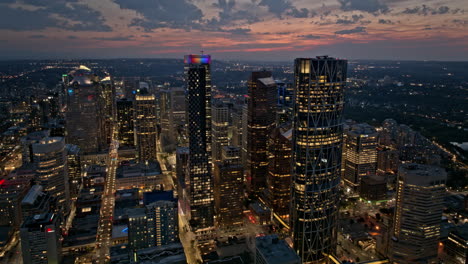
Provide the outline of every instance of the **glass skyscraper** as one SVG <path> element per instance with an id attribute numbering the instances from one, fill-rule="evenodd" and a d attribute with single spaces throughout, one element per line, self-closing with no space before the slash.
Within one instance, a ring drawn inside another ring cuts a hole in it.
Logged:
<path id="1" fill-rule="evenodd" d="M 190 221 L 195 229 L 210 227 L 214 226 L 214 206 L 213 183 L 211 172 L 211 88 L 210 65 L 211 59 L 209 55 L 187 55 L 184 60 L 185 64 L 186 84 L 187 88 L 186 101 L 188 120 L 188 129 L 189 147 L 188 168 L 190 182 L 189 193 Z"/>
<path id="2" fill-rule="evenodd" d="M 347 61 L 324 56 L 313 58 L 299 58 L 295 60 L 295 89 L 292 146 L 292 202 L 290 219 L 293 232 L 294 249 L 304 263 L 320 263 L 330 254 L 334 254 L 336 249 L 337 237 L 336 231 L 339 201 L 339 191 L 343 134 L 343 110 L 344 104 L 343 91 L 346 83 Z"/>
<path id="3" fill-rule="evenodd" d="M 268 71 L 261 71 L 257 72 L 252 72 L 248 82 L 247 117 L 247 132 L 246 130 L 247 150 L 246 156 L 247 165 L 246 169 L 247 175 L 247 182 L 250 192 L 258 194 L 266 187 L 266 180 L 268 172 L 268 153 L 267 144 L 268 138 L 275 124 L 276 110 L 276 100 L 277 92 L 276 83 L 272 77 L 272 73 Z"/>

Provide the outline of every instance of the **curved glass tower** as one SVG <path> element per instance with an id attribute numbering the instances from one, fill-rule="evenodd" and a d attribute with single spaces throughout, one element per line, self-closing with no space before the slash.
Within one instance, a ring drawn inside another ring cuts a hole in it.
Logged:
<path id="1" fill-rule="evenodd" d="M 294 101 L 292 167 L 292 193 L 291 220 L 295 250 L 304 263 L 322 263 L 328 254 L 334 254 L 336 249 L 336 230 L 338 210 L 343 130 L 343 113 L 344 101 L 343 94 L 346 81 L 347 61 L 324 56 L 314 58 L 299 58 L 295 60 L 295 96 Z"/>

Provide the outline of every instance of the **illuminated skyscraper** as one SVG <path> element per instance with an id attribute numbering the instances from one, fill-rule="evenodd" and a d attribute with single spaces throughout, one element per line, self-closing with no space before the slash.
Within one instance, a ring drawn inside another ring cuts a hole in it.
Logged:
<path id="1" fill-rule="evenodd" d="M 432 166 L 415 164 L 404 164 L 399 167 L 397 184 L 396 205 L 394 217 L 394 225 L 391 244 L 390 259 L 396 263 L 437 263 L 437 253 L 441 219 L 444 207 L 445 185 L 447 175 L 444 169 Z"/>
<path id="2" fill-rule="evenodd" d="M 359 189 L 360 182 L 362 177 L 368 175 L 376 173 L 377 161 L 377 154 L 378 134 L 375 129 L 375 128 L 367 124 L 359 124 L 357 125 L 353 125 L 347 133 L 346 140 L 344 170 L 344 180 L 348 186 L 352 187 L 355 191 Z"/>
<path id="3" fill-rule="evenodd" d="M 45 213 L 43 214 L 39 214 L 27 217 L 20 228 L 21 246 L 23 261 L 26 264 L 61 263 L 62 257 L 61 247 L 59 221 L 57 215 L 50 213 Z"/>
<path id="4" fill-rule="evenodd" d="M 222 154 L 222 148 L 229 144 L 228 132 L 229 122 L 229 110 L 228 106 L 219 101 L 213 103 L 212 108 L 212 153 L 213 161 L 220 161 Z"/>
<path id="5" fill-rule="evenodd" d="M 126 146 L 134 146 L 134 108 L 133 101 L 126 99 L 122 99 L 117 101 L 116 105 L 117 111 L 117 118 L 118 126 L 119 134 L 118 132 L 119 143 Z"/>
<path id="6" fill-rule="evenodd" d="M 91 72 L 91 70 L 83 66 L 69 73 L 64 79 L 66 87 L 67 99 L 66 117 L 67 139 L 67 143 L 79 146 L 83 154 L 94 153 L 104 150 L 108 147 L 107 142 L 108 137 L 106 127 L 105 103 L 102 97 L 103 84 L 98 76 Z"/>
<path id="7" fill-rule="evenodd" d="M 211 57 L 208 55 L 187 55 L 184 60 L 185 66 L 187 95 L 186 100 L 188 120 L 189 155 L 188 164 L 189 180 L 190 178 L 189 195 L 190 219 L 196 229 L 210 227 L 214 226 L 214 212 L 213 181 L 211 173 L 211 78 L 210 67 Z"/>
<path id="8" fill-rule="evenodd" d="M 288 218 L 290 211 L 291 183 L 291 142 L 292 130 L 284 131 L 280 128 L 275 128 L 268 139 L 269 157 L 266 198 L 268 205 L 272 208 L 275 213 L 284 218 Z"/>
<path id="9" fill-rule="evenodd" d="M 332 254 L 336 251 L 337 235 L 336 231 L 339 201 L 339 189 L 341 169 L 341 156 L 343 132 L 343 124 L 344 88 L 346 83 L 347 61 L 324 56 L 314 58 L 299 58 L 295 60 L 295 89 L 292 142 L 292 205 L 290 218 L 293 234 L 294 248 L 304 263 L 317 263 L 324 260 L 327 254 Z"/>
<path id="10" fill-rule="evenodd" d="M 141 90 L 140 93 L 136 94 L 134 104 L 134 117 L 135 143 L 137 151 L 137 159 L 141 162 L 157 160 L 157 133 L 156 100 L 154 94 L 148 94 L 146 90 Z"/>
<path id="11" fill-rule="evenodd" d="M 45 138 L 32 145 L 33 159 L 36 169 L 37 180 L 39 184 L 43 186 L 45 191 L 49 192 L 52 196 L 57 198 L 57 204 L 64 212 L 68 212 L 70 204 L 70 197 L 69 184 L 67 160 L 67 155 L 65 147 L 65 139 L 58 137 L 53 137 L 51 138 Z"/>
<path id="12" fill-rule="evenodd" d="M 248 96 L 247 103 L 248 107 L 247 120 L 247 133 L 246 137 L 247 141 L 247 166 L 246 170 L 247 174 L 247 181 L 250 192 L 259 194 L 266 186 L 266 179 L 268 171 L 268 159 L 267 140 L 274 126 L 276 115 L 277 93 L 276 84 L 272 77 L 272 73 L 264 70 L 259 72 L 252 72 L 251 76 L 248 82 Z"/>
<path id="13" fill-rule="evenodd" d="M 235 228 L 243 224 L 243 198 L 244 194 L 243 185 L 243 167 L 240 163 L 240 147 L 226 146 L 222 150 L 222 161 L 214 162 L 214 184 L 215 206 L 217 218 L 217 225 L 226 228 Z"/>

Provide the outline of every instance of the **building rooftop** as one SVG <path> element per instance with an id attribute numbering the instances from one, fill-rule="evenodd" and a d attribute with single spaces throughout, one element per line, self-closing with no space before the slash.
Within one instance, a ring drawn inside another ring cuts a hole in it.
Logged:
<path id="1" fill-rule="evenodd" d="M 403 178 L 407 184 L 413 184 L 415 185 L 426 186 L 444 184 L 447 177 L 447 173 L 446 173 L 445 169 L 439 167 L 421 164 L 410 163 L 408 164 L 404 164 L 400 165 L 398 174 L 400 178 Z"/>
<path id="2" fill-rule="evenodd" d="M 132 161 L 132 162 L 127 163 L 120 165 L 117 169 L 116 177 L 117 179 L 122 178 L 134 177 L 147 176 L 159 175 L 163 173 L 162 172 L 159 162 L 155 161 L 150 162 L 146 163 L 137 163 Z"/>
<path id="3" fill-rule="evenodd" d="M 33 205 L 39 196 L 40 196 L 44 195 L 43 191 L 43 187 L 40 185 L 35 185 L 31 187 L 31 188 L 24 198 L 21 204 L 26 204 Z"/>
<path id="4" fill-rule="evenodd" d="M 271 236 L 257 237 L 256 240 L 256 246 L 257 254 L 261 254 L 263 258 L 268 262 L 265 263 L 272 264 L 299 264 L 300 260 L 299 256 L 295 253 L 293 249 L 288 246 L 284 240 L 280 240 L 277 235 L 269 235 Z"/>
<path id="5" fill-rule="evenodd" d="M 348 130 L 348 135 L 358 137 L 376 137 L 378 134 L 375 128 L 372 126 L 366 123 L 363 123 L 359 124 L 355 124 L 351 126 L 349 132 Z"/>
<path id="6" fill-rule="evenodd" d="M 154 202 L 163 200 L 164 201 L 176 201 L 175 197 L 174 199 L 174 194 L 172 190 L 168 191 L 162 191 L 154 190 L 156 191 L 149 192 L 145 192 L 143 195 L 143 201 L 144 205 L 147 205 Z"/>

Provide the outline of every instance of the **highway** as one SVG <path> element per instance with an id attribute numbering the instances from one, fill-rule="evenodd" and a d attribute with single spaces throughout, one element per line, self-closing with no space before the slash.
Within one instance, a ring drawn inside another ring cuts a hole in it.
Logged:
<path id="1" fill-rule="evenodd" d="M 97 233 L 96 252 L 96 263 L 108 263 L 110 259 L 110 254 L 109 250 L 112 245 L 112 239 L 113 215 L 115 200 L 114 196 L 115 188 L 115 184 L 116 172 L 118 165 L 118 142 L 113 139 L 109 153 L 109 159 L 107 169 L 108 167 L 105 186 L 102 201 L 99 224 Z"/>

